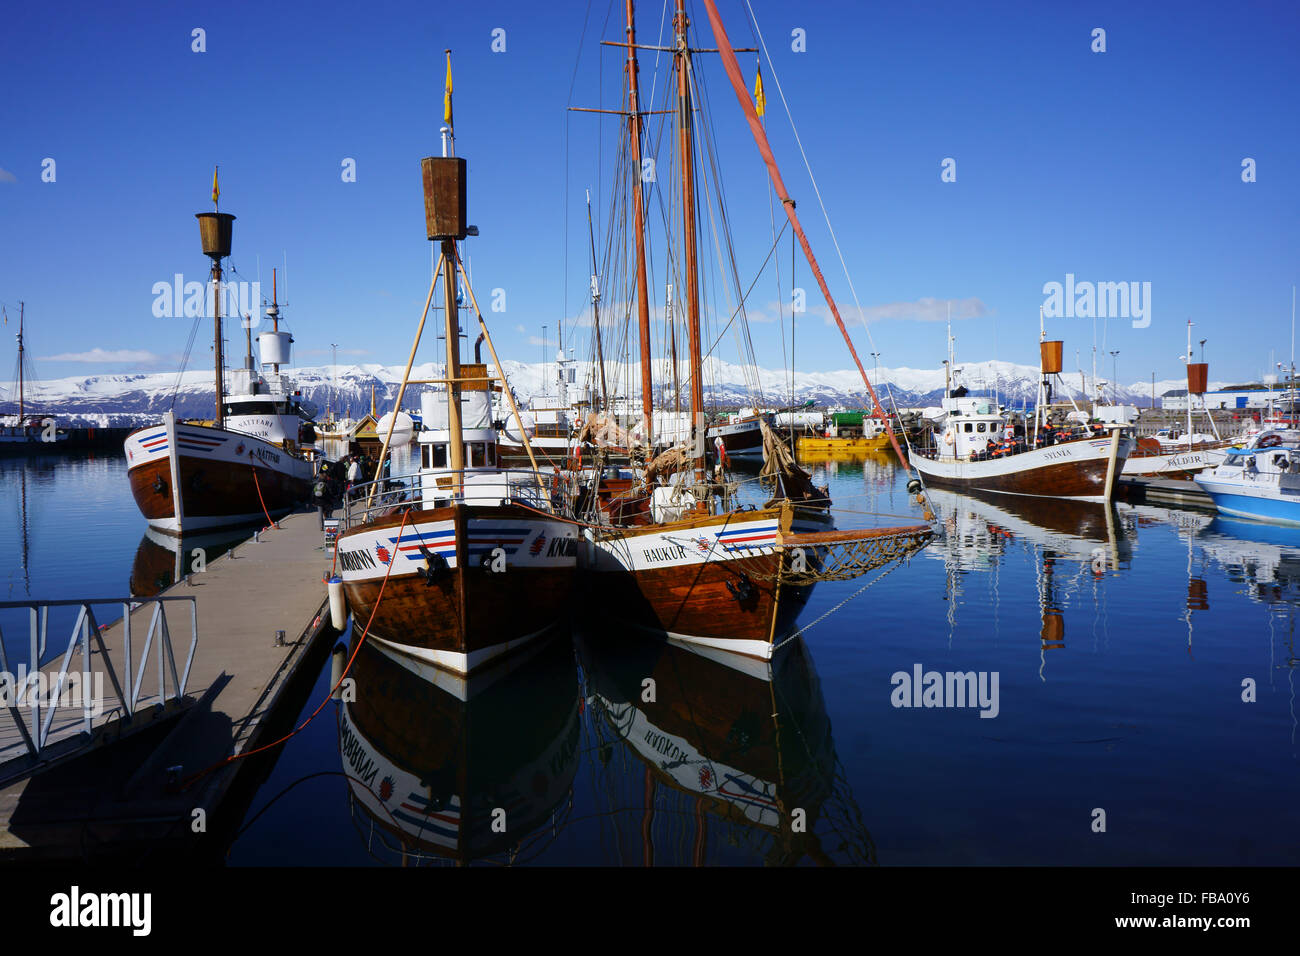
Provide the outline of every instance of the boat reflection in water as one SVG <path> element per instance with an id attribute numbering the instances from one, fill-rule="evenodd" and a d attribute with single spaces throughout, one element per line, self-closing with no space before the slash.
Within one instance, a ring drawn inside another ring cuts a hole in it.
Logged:
<path id="1" fill-rule="evenodd" d="M 1074 594 L 1095 586 L 1105 574 L 1129 568 L 1133 542 L 1124 535 L 1114 507 L 1104 503 L 950 491 L 940 488 L 927 488 L 927 496 L 945 533 L 942 540 L 931 545 L 929 556 L 944 561 L 947 572 L 947 601 L 949 630 L 955 629 L 955 616 L 965 574 L 978 571 L 998 571 L 1014 552 L 1022 551 L 1033 563 L 1041 621 L 1040 678 L 1045 680 L 1046 651 L 1066 647 L 1066 611 Z"/>
<path id="2" fill-rule="evenodd" d="M 525 863 L 547 846 L 572 809 L 572 787 L 577 767 L 580 730 L 578 685 L 571 638 L 565 633 L 538 643 L 467 679 L 365 641 L 357 653 L 349 674 L 357 683 L 339 708 L 339 743 L 353 817 L 369 853 L 381 862 L 408 866 L 481 861 L 502 864 Z"/>
<path id="3" fill-rule="evenodd" d="M 1199 535 L 1198 542 L 1207 557 L 1220 566 L 1230 581 L 1244 586 L 1244 593 L 1262 604 L 1295 607 L 1300 605 L 1300 529 L 1216 516 L 1206 524 Z"/>
<path id="4" fill-rule="evenodd" d="M 586 677 L 585 696 L 594 750 L 597 800 L 609 800 L 602 817 L 603 843 L 619 854 L 608 862 L 629 865 L 691 865 L 762 862 L 767 865 L 876 863 L 876 853 L 837 758 L 817 674 L 802 639 L 794 639 L 765 662 L 639 638 L 581 635 L 577 642 Z"/>
<path id="5" fill-rule="evenodd" d="M 186 535 L 182 538 L 167 534 L 149 526 L 140 541 L 133 563 L 130 578 L 130 592 L 133 597 L 153 597 L 190 574 L 201 572 L 207 564 L 229 551 L 250 536 L 250 529 L 216 531 L 202 534 Z"/>

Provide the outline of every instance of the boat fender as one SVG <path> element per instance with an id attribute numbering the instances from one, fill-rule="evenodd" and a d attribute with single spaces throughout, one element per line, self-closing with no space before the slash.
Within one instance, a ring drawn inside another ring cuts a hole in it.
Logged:
<path id="1" fill-rule="evenodd" d="M 331 624 L 335 631 L 342 632 L 346 624 L 347 616 L 346 598 L 342 581 L 339 576 L 335 575 L 328 580 L 327 585 L 329 600 Z"/>
<path id="2" fill-rule="evenodd" d="M 919 479 L 913 478 L 908 481 L 906 488 L 909 494 L 916 494 L 922 489 L 922 484 Z"/>
<path id="3" fill-rule="evenodd" d="M 1095 553 L 1092 557 L 1092 570 L 1095 574 L 1100 575 L 1104 573 L 1106 569 L 1105 553 Z"/>

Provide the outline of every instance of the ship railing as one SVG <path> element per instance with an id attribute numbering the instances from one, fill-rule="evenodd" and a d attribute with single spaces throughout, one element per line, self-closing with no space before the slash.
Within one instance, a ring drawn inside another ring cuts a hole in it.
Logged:
<path id="1" fill-rule="evenodd" d="M 132 719 L 144 708 L 156 707 L 184 697 L 198 640 L 196 597 L 175 597 L 8 601 L 0 603 L 0 619 L 13 610 L 27 610 L 28 636 L 25 659 L 11 660 L 10 647 L 0 629 L 0 714 L 9 716 L 12 726 L 0 716 L 0 769 L 11 759 L 38 758 L 52 745 L 81 733 L 84 742 L 95 729 L 115 718 Z M 48 653 L 51 608 L 75 608 L 75 619 L 61 652 Z M 187 603 L 191 635 L 180 666 L 168 619 L 169 604 L 173 614 L 185 614 Z M 121 631 L 110 636 L 121 648 L 108 648 L 95 608 L 121 606 Z M 152 657 L 157 683 L 157 696 L 144 692 Z M 149 622 L 140 647 L 139 624 L 146 616 Z M 81 657 L 80 671 L 72 664 L 79 649 Z M 61 711 L 74 717 L 56 719 Z"/>
<path id="2" fill-rule="evenodd" d="M 496 473 L 464 469 L 459 471 L 449 470 L 429 472 L 353 484 L 344 502 L 341 529 L 368 523 L 411 506 L 438 507 L 453 501 L 484 505 L 522 504 L 542 511 L 563 512 L 563 482 L 557 481 L 550 487 L 530 472 Z"/>

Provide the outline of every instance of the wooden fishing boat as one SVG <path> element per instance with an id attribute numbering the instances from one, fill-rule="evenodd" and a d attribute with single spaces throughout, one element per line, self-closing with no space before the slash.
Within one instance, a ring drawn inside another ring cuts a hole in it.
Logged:
<path id="1" fill-rule="evenodd" d="M 936 419 L 932 434 L 940 437 L 927 448 L 910 448 L 909 462 L 923 475 L 927 483 L 1002 494 L 1101 501 L 1111 501 L 1118 476 L 1133 445 L 1133 439 L 1124 437 L 1122 426 L 1059 430 L 1049 424 L 1045 410 L 1054 377 L 1060 373 L 1061 342 L 1042 341 L 1042 375 L 1032 428 L 1028 421 L 1017 427 L 1006 410 L 984 398 L 969 396 L 965 388 L 953 382 L 955 364 L 954 341 L 949 327 L 944 398 L 940 415 Z"/>
<path id="2" fill-rule="evenodd" d="M 567 618 L 576 560 L 578 525 L 563 516 L 534 459 L 531 470 L 506 468 L 500 463 L 491 406 L 492 380 L 483 364 L 461 362 L 460 351 L 458 272 L 498 369 L 502 369 L 455 245 L 469 234 L 465 219 L 466 162 L 452 154 L 451 135 L 444 135 L 443 156 L 423 159 L 427 235 L 441 244 L 441 255 L 395 404 L 400 410 L 437 282 L 443 282 L 446 354 L 444 377 L 423 383 L 438 387 L 421 395 L 420 468 L 414 476 L 359 483 L 345 509 L 337 545 L 337 565 L 347 599 L 357 620 L 369 622 L 371 637 L 392 650 L 464 675 L 536 639 Z M 381 441 L 380 468 L 391 447 L 397 415 L 392 415 Z M 520 422 L 509 388 L 504 393 Z"/>
<path id="3" fill-rule="evenodd" d="M 676 0 L 673 24 L 677 104 L 674 135 L 680 165 L 682 285 L 677 296 L 686 318 L 690 419 L 697 425 L 689 445 L 672 447 L 647 463 L 613 508 L 577 513 L 588 521 L 579 557 L 586 581 L 582 608 L 604 620 L 666 636 L 671 640 L 767 660 L 785 641 L 812 587 L 820 580 L 851 578 L 900 559 L 924 546 L 933 532 L 927 524 L 858 530 L 828 531 L 827 498 L 795 464 L 763 417 L 754 416 L 767 462 L 763 476 L 773 497 L 763 507 L 738 505 L 725 484 L 707 475 L 705 449 L 720 433 L 702 427 L 705 420 L 694 166 L 695 104 L 691 86 L 692 58 L 684 0 Z M 642 421 L 655 421 L 641 176 L 642 114 L 638 106 L 637 53 L 633 3 L 626 0 L 626 150 L 622 150 L 632 199 L 641 377 Z M 707 1 L 716 46 L 779 197 L 788 196 L 715 6 Z M 804 235 L 792 202 L 782 204 L 873 399 L 874 395 Z M 588 489 L 590 498 L 600 500 L 599 484 Z"/>
<path id="4" fill-rule="evenodd" d="M 246 354 L 244 367 L 232 373 L 232 387 L 227 390 L 223 357 L 221 260 L 230 254 L 234 215 L 214 212 L 199 214 L 204 253 L 211 258 L 214 289 L 215 417 L 209 421 L 180 421 L 170 410 L 160 423 L 132 431 L 124 441 L 132 496 L 151 527 L 175 535 L 228 526 L 247 525 L 280 517 L 308 499 L 314 467 L 301 446 L 313 412 L 280 371 L 280 366 L 290 361 L 292 336 L 279 328 L 280 314 L 273 283 L 273 300 L 267 314 L 274 327 L 258 336 L 264 375 L 253 366 L 251 322 L 245 321 Z"/>

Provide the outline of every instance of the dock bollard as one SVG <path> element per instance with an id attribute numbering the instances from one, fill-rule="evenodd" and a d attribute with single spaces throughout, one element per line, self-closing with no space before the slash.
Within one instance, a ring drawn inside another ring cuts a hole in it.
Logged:
<path id="1" fill-rule="evenodd" d="M 347 659 L 347 648 L 343 642 L 338 642 L 332 652 L 331 685 L 334 689 L 331 697 L 335 700 L 340 700 L 342 696 L 341 683 Z"/>
<path id="2" fill-rule="evenodd" d="M 274 646 L 279 647 L 286 646 L 285 634 L 285 630 L 277 630 L 275 633 L 275 637 Z"/>
<path id="3" fill-rule="evenodd" d="M 339 576 L 335 575 L 328 580 L 327 585 L 329 596 L 331 624 L 335 631 L 342 631 L 346 625 L 347 615 L 346 598 L 344 593 L 342 580 Z"/>

